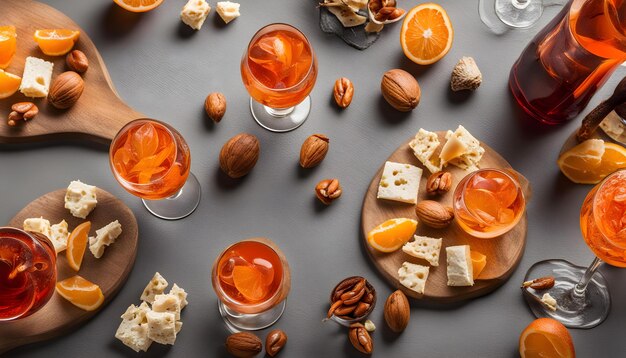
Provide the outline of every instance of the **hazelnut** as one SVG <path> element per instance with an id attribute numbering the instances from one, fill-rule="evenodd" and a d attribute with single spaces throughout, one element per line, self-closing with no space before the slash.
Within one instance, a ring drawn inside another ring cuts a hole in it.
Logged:
<path id="1" fill-rule="evenodd" d="M 410 308 L 408 300 L 405 294 L 401 290 L 396 290 L 386 300 L 384 308 L 384 318 L 387 324 L 392 331 L 398 333 L 402 332 L 407 327 L 410 317 Z"/>
<path id="2" fill-rule="evenodd" d="M 48 102 L 58 109 L 66 109 L 72 107 L 78 100 L 82 94 L 84 89 L 84 82 L 80 75 L 73 71 L 67 71 L 57 76 L 52 82 L 48 96 Z"/>
<path id="3" fill-rule="evenodd" d="M 407 112 L 415 108 L 419 103 L 421 95 L 420 87 L 416 79 L 409 73 L 400 69 L 392 69 L 383 75 L 381 83 L 381 91 L 383 96 L 388 103 L 398 111 Z"/>
<path id="4" fill-rule="evenodd" d="M 86 56 L 82 51 L 78 50 L 73 50 L 67 55 L 66 60 L 66 64 L 69 69 L 78 73 L 81 74 L 85 73 L 88 70 L 89 64 L 88 60 Z"/>
<path id="5" fill-rule="evenodd" d="M 216 123 L 220 122 L 225 113 L 226 109 L 226 101 L 225 96 L 221 93 L 217 92 L 213 92 L 208 95 L 205 100 L 205 110 L 208 116 Z"/>
<path id="6" fill-rule="evenodd" d="M 329 147 L 329 138 L 322 134 L 313 134 L 306 139 L 303 143 L 301 147 L 300 156 L 300 165 L 304 168 L 311 168 L 316 166 L 323 161 L 328 151 Z"/>
<path id="7" fill-rule="evenodd" d="M 231 178 L 239 178 L 244 176 L 252 170 L 258 160 L 260 152 L 260 145 L 258 139 L 253 135 L 245 133 L 241 133 L 233 137 L 225 143 L 220 152 L 219 159 L 221 169 Z"/>
<path id="8" fill-rule="evenodd" d="M 225 345 L 228 352 L 235 357 L 244 358 L 251 357 L 255 356 L 262 351 L 262 343 L 260 339 L 255 335 L 251 333 L 247 332 L 241 332 L 233 334 L 227 337 Z"/>

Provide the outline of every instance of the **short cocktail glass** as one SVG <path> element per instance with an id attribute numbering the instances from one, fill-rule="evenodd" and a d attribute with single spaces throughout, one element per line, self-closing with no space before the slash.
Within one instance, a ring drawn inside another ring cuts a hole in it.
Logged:
<path id="1" fill-rule="evenodd" d="M 56 255 L 53 245 L 44 235 L 9 227 L 0 227 L 0 321 L 7 321 L 19 319 L 29 316 L 43 307 L 53 295 L 56 281 Z"/>
<path id="2" fill-rule="evenodd" d="M 259 125 L 271 131 L 278 132 L 284 132 L 292 130 L 302 125 L 309 115 L 311 104 L 310 93 L 315 83 L 317 75 L 317 60 L 312 47 L 305 35 L 293 26 L 278 23 L 265 26 L 256 33 L 251 40 L 241 60 L 241 74 L 243 82 L 251 97 L 250 104 L 252 114 Z"/>
<path id="3" fill-rule="evenodd" d="M 497 169 L 481 169 L 468 175 L 460 181 L 454 193 L 453 206 L 456 220 L 459 226 L 470 235 L 480 238 L 493 238 L 504 234 L 517 225 L 525 211 L 525 197 L 518 180 L 513 172 Z"/>
<path id="4" fill-rule="evenodd" d="M 596 256 L 588 268 L 580 267 L 563 260 L 549 260 L 538 262 L 530 268 L 526 276 L 526 280 L 547 276 L 554 276 L 556 285 L 547 292 L 557 300 L 558 309 L 554 311 L 547 309 L 533 300 L 529 301 L 533 313 L 539 317 L 553 317 L 568 327 L 577 328 L 592 328 L 602 323 L 607 316 L 610 309 L 610 297 L 606 281 L 601 272 L 596 272 L 603 261 L 613 266 L 626 267 L 626 169 L 621 169 L 608 176 L 589 192 L 582 205 L 580 216 L 580 223 L 582 235 L 586 243 Z"/>
<path id="5" fill-rule="evenodd" d="M 234 332 L 245 330 L 259 330 L 270 326 L 280 318 L 286 306 L 286 298 L 283 291 L 285 280 L 284 268 L 286 264 L 275 250 L 261 242 L 250 240 L 245 240 L 232 245 L 222 252 L 213 265 L 212 274 L 212 284 L 218 298 L 218 308 L 228 328 Z"/>
<path id="6" fill-rule="evenodd" d="M 129 123 L 122 128 L 113 140 L 109 153 L 110 165 L 115 178 L 130 193 L 141 198 L 146 208 L 154 215 L 160 218 L 171 220 L 179 219 L 190 215 L 198 206 L 201 195 L 200 183 L 190 171 L 190 151 L 187 144 L 179 132 L 165 123 L 150 119 L 139 119 Z"/>

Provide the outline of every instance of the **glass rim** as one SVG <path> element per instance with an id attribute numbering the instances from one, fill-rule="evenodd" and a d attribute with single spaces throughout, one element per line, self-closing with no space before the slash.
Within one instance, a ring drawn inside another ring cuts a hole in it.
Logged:
<path id="1" fill-rule="evenodd" d="M 28 236 L 32 241 L 40 241 L 42 238 L 49 247 L 54 254 L 55 261 L 57 257 L 57 254 L 53 244 L 50 238 L 45 235 L 41 233 L 30 231 L 25 230 L 18 228 L 10 226 L 0 226 L 0 239 L 1 237 L 1 233 L 4 232 L 11 231 Z"/>
<path id="2" fill-rule="evenodd" d="M 252 311 L 256 311 L 256 309 L 264 308 L 266 305 L 280 302 L 281 301 L 276 301 L 282 293 L 285 280 L 284 264 L 283 260 L 276 250 L 269 245 L 263 242 L 251 239 L 245 239 L 229 245 L 220 253 L 214 262 L 212 270 L 212 283 L 214 289 L 218 295 L 218 299 L 224 304 L 229 307 L 244 307 L 248 310 Z M 219 263 L 224 255 L 233 247 L 246 242 L 251 242 L 260 244 L 271 250 L 277 257 L 281 265 L 281 275 L 279 287 L 276 290 L 273 295 L 260 302 L 248 304 L 249 303 L 242 303 L 231 298 L 224 290 L 220 282 L 218 273 L 219 267 Z M 257 312 L 250 312 L 251 314 L 260 313 L 271 308 L 271 304 L 269 307 Z"/>
<path id="3" fill-rule="evenodd" d="M 255 32 L 246 48 L 242 61 L 250 73 L 253 80 L 261 87 L 268 90 L 276 92 L 283 92 L 291 90 L 300 86 L 309 78 L 315 65 L 316 59 L 315 53 L 310 41 L 304 33 L 294 26 L 283 22 L 276 22 L 264 26 Z M 289 87 L 277 89 L 268 87 L 257 79 L 252 72 L 249 66 L 248 61 L 251 46 L 261 31 L 274 26 L 285 26 L 300 34 L 305 40 L 311 52 L 312 58 L 311 63 L 306 73 L 299 82 Z"/>
<path id="4" fill-rule="evenodd" d="M 598 200 L 599 196 L 598 194 L 604 189 L 604 185 L 612 178 L 617 175 L 621 174 L 626 175 L 626 168 L 618 169 L 605 177 L 601 182 L 594 187 L 595 191 L 593 194 L 592 205 L 593 218 L 595 223 L 596 227 L 605 238 L 613 238 L 605 233 L 604 225 L 600 225 L 602 219 L 598 216 L 596 208 L 599 204 Z"/>
<path id="5" fill-rule="evenodd" d="M 154 122 L 161 126 L 168 132 L 174 143 L 178 143 L 174 132 L 178 133 L 182 137 L 178 131 L 166 123 L 152 118 L 138 118 L 129 122 L 122 127 L 115 136 L 112 141 L 109 150 L 109 161 L 110 167 L 118 181 L 122 180 L 123 182 L 135 187 L 145 187 L 153 184 L 153 183 L 162 179 L 170 173 L 174 166 L 173 164 L 160 176 L 148 183 L 143 184 L 130 182 L 120 175 L 115 167 L 113 159 L 114 156 L 113 149 L 121 134 L 125 133 L 138 122 Z M 175 145 L 174 160 L 178 155 L 178 145 Z"/>

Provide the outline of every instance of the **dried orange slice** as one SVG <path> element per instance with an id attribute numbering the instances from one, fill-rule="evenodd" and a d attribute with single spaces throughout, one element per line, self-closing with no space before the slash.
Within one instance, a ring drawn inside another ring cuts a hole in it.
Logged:
<path id="1" fill-rule="evenodd" d="M 412 8 L 407 14 L 403 22 L 400 35 L 400 39 L 401 45 L 406 56 L 414 62 L 421 65 L 428 65 L 436 62 L 446 55 L 450 49 L 453 41 L 454 33 L 450 20 L 446 12 L 440 5 L 432 3 L 425 3 Z"/>
<path id="2" fill-rule="evenodd" d="M 18 76 L 12 74 L 0 69 L 0 99 L 7 98 L 14 94 L 19 88 L 21 83 L 22 78 Z"/>
<path id="3" fill-rule="evenodd" d="M 66 252 L 68 263 L 71 268 L 77 271 L 79 270 L 82 263 L 83 257 L 87 246 L 88 236 L 91 227 L 91 223 L 88 221 L 77 226 L 70 234 L 68 238 L 68 242 Z"/>
<path id="4" fill-rule="evenodd" d="M 234 267 L 233 272 L 233 279 L 235 287 L 247 300 L 254 302 L 260 301 L 267 295 L 268 291 L 267 287 L 263 283 L 264 278 L 261 272 L 257 269 L 255 267 L 239 265 Z"/>
<path id="5" fill-rule="evenodd" d="M 0 26 L 0 70 L 8 67 L 15 53 L 16 49 L 16 28 L 13 26 Z"/>
<path id="6" fill-rule="evenodd" d="M 409 241 L 415 232 L 418 224 L 416 220 L 405 218 L 394 218 L 386 221 L 376 227 L 369 232 L 367 236 L 368 243 L 377 250 L 386 253 L 395 251 L 401 248 L 405 243 Z"/>
<path id="7" fill-rule="evenodd" d="M 594 184 L 598 183 L 607 176 L 618 169 L 626 168 L 626 148 L 614 143 L 608 143 L 598 139 L 589 139 L 563 153 L 559 158 L 557 164 L 565 176 L 575 183 L 586 184 Z"/>
<path id="8" fill-rule="evenodd" d="M 487 256 L 477 251 L 470 250 L 470 256 L 472 261 L 473 271 L 473 279 L 477 279 L 478 277 L 485 267 L 487 262 L 486 257 Z"/>
<path id="9" fill-rule="evenodd" d="M 534 321 L 524 329 L 519 340 L 519 350 L 521 358 L 575 358 L 575 351 L 572 339 L 567 329 L 564 325 L 552 318 L 539 318 Z"/>
<path id="10" fill-rule="evenodd" d="M 75 306 L 87 311 L 93 311 L 100 307 L 104 301 L 104 296 L 99 286 L 77 275 L 56 283 L 56 292 Z"/>
<path id="11" fill-rule="evenodd" d="M 125 9 L 132 12 L 146 12 L 152 10 L 161 5 L 164 0 L 113 0 L 116 4 Z"/>
<path id="12" fill-rule="evenodd" d="M 80 34 L 80 31 L 65 29 L 44 29 L 40 30 L 35 30 L 34 39 L 37 43 L 44 54 L 51 56 L 65 55 L 71 50 L 78 39 Z"/>

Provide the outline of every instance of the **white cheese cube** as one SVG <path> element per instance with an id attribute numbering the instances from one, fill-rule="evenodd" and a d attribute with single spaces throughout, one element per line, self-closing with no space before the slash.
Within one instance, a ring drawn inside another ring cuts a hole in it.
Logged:
<path id="1" fill-rule="evenodd" d="M 153 341 L 148 336 L 147 314 L 150 310 L 147 304 L 144 302 L 138 307 L 132 304 L 121 317 L 122 321 L 114 336 L 124 344 L 137 352 L 142 351 L 146 352 Z"/>
<path id="2" fill-rule="evenodd" d="M 411 256 L 418 258 L 423 259 L 427 261 L 433 266 L 438 266 L 440 251 L 442 244 L 442 238 L 433 238 L 414 235 L 414 241 L 408 242 L 402 247 L 402 251 Z"/>
<path id="3" fill-rule="evenodd" d="M 176 321 L 175 324 L 175 331 L 177 335 L 181 330 L 183 325 L 183 322 L 181 321 Z"/>
<path id="4" fill-rule="evenodd" d="M 148 329 L 148 338 L 160 344 L 167 344 L 174 345 L 176 338 L 176 323 L 175 314 L 167 312 L 162 312 L 148 311 L 146 314 Z"/>
<path id="5" fill-rule="evenodd" d="M 26 97 L 47 97 L 51 81 L 53 67 L 53 63 L 34 57 L 27 57 L 25 61 L 24 74 L 23 72 L 22 81 L 20 86 L 20 90 Z"/>
<path id="6" fill-rule="evenodd" d="M 478 164 L 484 153 L 484 148 L 480 147 L 480 142 L 474 137 L 461 125 L 459 125 L 455 132 L 447 131 L 446 138 L 449 142 L 453 136 L 456 139 L 466 147 L 464 153 L 449 160 L 446 164 L 451 164 L 468 171 L 474 171 L 478 169 Z"/>
<path id="7" fill-rule="evenodd" d="M 169 283 L 160 275 L 157 271 L 153 277 L 145 288 L 140 298 L 141 300 L 149 303 L 153 303 L 155 295 L 163 294 Z"/>
<path id="8" fill-rule="evenodd" d="M 429 267 L 410 263 L 408 262 L 404 262 L 398 271 L 399 279 L 400 283 L 404 286 L 420 294 L 424 294 L 425 286 L 429 273 Z"/>
<path id="9" fill-rule="evenodd" d="M 436 150 L 439 146 L 440 142 L 436 133 L 427 131 L 421 128 L 420 129 L 412 140 L 409 145 L 417 159 L 433 174 L 442 170 L 442 166 L 439 158 L 435 157 L 434 154 Z"/>
<path id="10" fill-rule="evenodd" d="M 557 309 L 557 303 L 556 299 L 549 294 L 550 293 L 546 293 L 542 296 L 541 301 L 549 310 L 556 311 Z"/>
<path id="11" fill-rule="evenodd" d="M 422 169 L 412 165 L 386 161 L 379 185 L 377 196 L 378 199 L 383 199 L 396 201 L 413 204 L 417 204 L 417 199 L 420 181 L 422 174 Z"/>
<path id="12" fill-rule="evenodd" d="M 72 215 L 78 218 L 85 219 L 89 213 L 97 206 L 96 187 L 91 185 L 85 184 L 77 180 L 70 183 L 67 189 L 65 199 L 65 208 L 69 210 Z"/>
<path id="13" fill-rule="evenodd" d="M 460 245 L 458 246 L 450 246 L 446 248 L 447 260 L 447 274 L 448 280 L 447 284 L 450 286 L 474 286 L 473 273 L 473 267 L 471 258 L 469 245 Z"/>
<path id="14" fill-rule="evenodd" d="M 172 287 L 169 292 L 169 294 L 176 295 L 178 298 L 180 302 L 180 309 L 182 310 L 188 303 L 187 298 L 187 294 L 185 290 L 181 288 L 175 283 Z"/>
<path id="15" fill-rule="evenodd" d="M 222 2 L 217 2 L 216 11 L 225 23 L 227 24 L 231 21 L 240 16 L 239 7 L 240 9 L 240 4 L 235 2 L 227 1 L 220 1 Z"/>
<path id="16" fill-rule="evenodd" d="M 181 303 L 177 295 L 171 294 L 160 294 L 155 296 L 152 306 L 153 311 L 158 312 L 166 312 L 173 313 L 177 321 L 180 320 Z"/>
<path id="17" fill-rule="evenodd" d="M 51 226 L 51 235 L 50 239 L 54 246 L 57 254 L 63 251 L 67 248 L 67 243 L 69 235 L 68 226 L 67 221 L 63 220 L 59 223 Z"/>
<path id="18" fill-rule="evenodd" d="M 189 0 L 183 8 L 180 14 L 181 20 L 187 25 L 196 30 L 200 30 L 209 13 L 211 9 L 208 3 L 204 0 Z"/>
<path id="19" fill-rule="evenodd" d="M 117 238 L 122 233 L 122 229 L 120 224 L 117 219 L 104 227 L 100 229 L 96 230 L 96 237 L 89 237 L 89 248 L 92 253 L 96 258 L 100 258 L 103 254 L 106 247 L 114 243 Z"/>
<path id="20" fill-rule="evenodd" d="M 39 218 L 28 218 L 24 220 L 23 225 L 23 230 L 33 232 L 40 233 L 44 235 L 49 238 L 51 237 L 51 228 L 49 220 L 44 219 L 41 217 Z"/>

